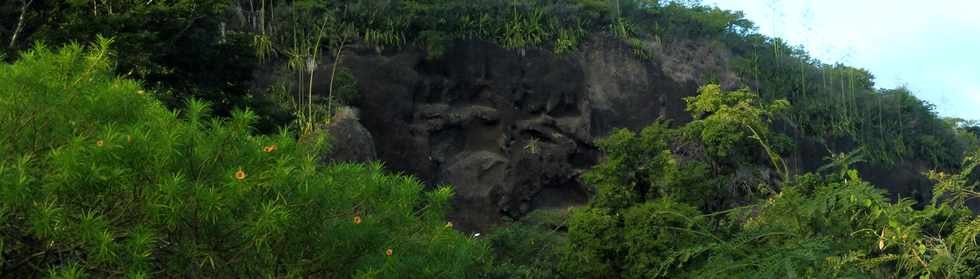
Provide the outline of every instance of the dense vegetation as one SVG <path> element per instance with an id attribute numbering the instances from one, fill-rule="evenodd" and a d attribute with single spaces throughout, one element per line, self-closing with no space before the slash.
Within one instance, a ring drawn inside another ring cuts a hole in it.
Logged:
<path id="1" fill-rule="evenodd" d="M 955 127 L 937 117 L 931 105 L 914 97 L 905 89 L 875 89 L 872 75 L 866 71 L 842 65 L 828 65 L 809 57 L 804 50 L 788 46 L 784 41 L 754 33 L 754 24 L 740 13 L 704 6 L 692 1 L 624 0 L 492 0 L 458 1 L 449 0 L 341 1 L 294 0 L 126 1 L 8 1 L 0 12 L 0 36 L 10 39 L 5 52 L 12 60 L 18 50 L 28 49 L 35 40 L 57 45 L 74 41 L 93 41 L 98 34 L 115 36 L 119 53 L 119 72 L 139 79 L 169 96 L 165 99 L 172 109 L 181 107 L 185 98 L 193 97 L 211 102 L 219 116 L 228 116 L 234 108 L 248 106 L 260 113 L 259 130 L 273 133 L 292 118 L 298 118 L 308 126 L 329 116 L 332 110 L 319 111 L 310 105 L 303 109 L 295 103 L 352 103 L 351 78 L 342 68 L 343 50 L 352 46 L 371 47 L 380 52 L 410 48 L 423 48 L 432 57 L 439 57 L 453 41 L 468 39 L 489 40 L 522 53 L 527 48 L 546 48 L 559 55 L 575 51 L 580 44 L 597 34 L 619 38 L 633 45 L 638 56 L 657 59 L 650 42 L 697 40 L 716 41 L 732 52 L 731 67 L 738 73 L 744 86 L 756 89 L 765 100 L 786 99 L 795 105 L 781 129 L 791 130 L 793 138 L 816 137 L 830 149 L 840 152 L 861 147 L 870 161 L 889 166 L 905 160 L 919 160 L 945 168 L 956 168 L 968 146 L 954 134 Z M 292 106 L 277 105 L 277 97 L 267 89 L 250 86 L 251 73 L 267 64 L 284 66 L 283 86 L 296 97 Z M 308 82 L 320 61 L 341 61 L 328 69 L 332 82 L 326 97 L 308 91 Z M 703 82 L 712 82 L 711 72 Z"/>
<path id="2" fill-rule="evenodd" d="M 56 52 L 40 46 L 25 53 L 15 64 L 0 66 L 0 119 L 4 122 L 0 176 L 0 277 L 38 273 L 57 278 L 104 277 L 319 277 L 380 276 L 461 277 L 480 269 L 479 260 L 486 254 L 484 245 L 453 230 L 445 219 L 453 191 L 448 186 L 423 193 L 421 183 L 414 177 L 384 174 L 379 163 L 368 166 L 344 164 L 320 166 L 312 155 L 324 140 L 311 137 L 299 142 L 287 130 L 272 136 L 253 135 L 254 112 L 237 110 L 227 119 L 210 117 L 207 103 L 191 99 L 182 111 L 168 111 L 135 81 L 114 76 L 105 40 L 89 49 L 72 44 Z"/>
<path id="3" fill-rule="evenodd" d="M 936 181 L 932 200 L 920 209 L 914 209 L 914 200 L 890 201 L 883 191 L 862 180 L 851 165 L 859 160 L 857 152 L 834 155 L 819 172 L 796 175 L 784 172 L 777 178 L 746 185 L 736 170 L 754 161 L 744 156 L 738 164 L 724 164 L 728 157 L 764 153 L 775 171 L 786 170 L 780 155 L 773 150 L 770 140 L 781 136 L 766 127 L 770 118 L 787 109 L 785 100 L 762 104 L 757 94 L 748 91 L 724 92 L 713 85 L 703 87 L 699 95 L 688 100 L 688 111 L 701 116 L 677 129 L 658 122 L 637 133 L 621 129 L 599 143 L 607 158 L 584 176 L 597 188 L 589 205 L 564 214 L 552 212 L 549 216 L 532 216 L 492 235 L 497 256 L 509 257 L 493 274 L 527 278 L 722 278 L 843 277 L 854 278 L 970 278 L 978 274 L 980 221 L 964 203 L 976 197 L 978 154 L 966 158 L 961 173 L 930 172 L 929 176 Z M 748 203 L 727 203 L 731 198 Z"/>
<path id="4" fill-rule="evenodd" d="M 454 0 L 328 1 L 300 0 L 42 1 L 20 0 L 0 3 L 0 38 L 7 63 L 0 70 L 0 199 L 0 277 L 36 274 L 57 278 L 104 277 L 312 277 L 666 278 L 879 277 L 959 278 L 980 275 L 979 221 L 965 205 L 977 194 L 980 126 L 975 121 L 939 118 L 932 105 L 913 96 L 906 88 L 878 89 L 870 72 L 842 65 L 827 65 L 778 39 L 760 35 L 742 14 L 685 1 L 629 0 Z M 447 186 L 425 191 L 416 178 L 385 173 L 381 164 L 321 164 L 315 156 L 330 145 L 318 131 L 340 104 L 357 104 L 356 79 L 343 67 L 344 49 L 357 47 L 385 53 L 418 48 L 437 60 L 456 40 L 489 40 L 519 53 L 535 47 L 565 56 L 596 36 L 625 41 L 641 59 L 660 60 L 654 44 L 691 41 L 717 45 L 732 53 L 729 63 L 739 77 L 739 90 L 724 90 L 708 72 L 697 95 L 686 100 L 693 122 L 683 123 L 658 122 L 640 131 L 618 130 L 597 143 L 605 158 L 583 177 L 595 190 L 589 205 L 571 210 L 538 211 L 483 238 L 463 236 L 446 221 L 452 190 Z M 927 174 L 936 183 L 930 201 L 889 200 L 883 191 L 862 180 L 854 164 L 891 165 L 920 161 L 937 170 Z M 784 158 L 798 151 L 797 143 L 813 138 L 833 153 L 819 170 L 793 169 Z M 313 93 L 311 82 L 316 71 L 328 71 L 329 91 Z M 253 72 L 273 69 L 282 77 L 269 86 L 253 81 Z"/>
<path id="5" fill-rule="evenodd" d="M 783 168 L 780 156 L 772 152 L 766 139 L 774 136 L 761 128 L 765 116 L 785 106 L 780 101 L 773 105 L 753 104 L 754 93 L 741 91 L 718 95 L 716 87 L 708 86 L 687 104 L 690 112 L 710 114 L 676 130 L 657 124 L 644 129 L 638 136 L 623 130 L 603 141 L 602 149 L 611 155 L 588 175 L 599 185 L 597 194 L 588 207 L 574 211 L 568 219 L 569 251 L 560 258 L 565 272 L 576 277 L 602 278 L 614 274 L 621 277 L 767 278 L 784 277 L 882 277 L 889 275 L 937 277 L 942 278 L 972 276 L 980 249 L 975 243 L 980 223 L 965 206 L 964 201 L 973 195 L 968 179 L 978 161 L 971 156 L 963 173 L 954 175 L 933 172 L 932 177 L 937 180 L 934 199 L 921 210 L 914 210 L 912 200 L 887 201 L 883 191 L 861 180 L 856 171 L 850 169 L 854 154 L 839 154 L 820 172 L 797 176 L 784 174 L 782 184 L 761 183 L 753 203 L 714 211 L 707 201 L 716 201 L 727 189 L 707 188 L 716 185 L 739 185 L 715 181 L 721 179 L 737 179 L 734 175 L 698 173 L 684 170 L 691 162 L 670 149 L 671 141 L 703 146 L 708 154 L 713 149 L 737 146 L 734 142 L 716 140 L 742 131 L 751 135 L 732 139 L 755 139 L 757 152 L 769 155 L 775 171 Z M 732 129 L 719 133 L 709 132 L 718 128 Z M 629 149 L 638 147 L 645 152 L 634 152 Z"/>

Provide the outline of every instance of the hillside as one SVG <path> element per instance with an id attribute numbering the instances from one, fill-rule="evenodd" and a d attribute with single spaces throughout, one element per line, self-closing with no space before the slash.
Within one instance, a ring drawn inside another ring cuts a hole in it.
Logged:
<path id="1" fill-rule="evenodd" d="M 977 194 L 974 152 L 980 151 L 980 127 L 973 121 L 938 117 L 934 107 L 904 88 L 876 89 L 872 73 L 845 65 L 824 63 L 776 38 L 761 36 L 741 13 L 690 3 L 649 0 L 549 0 L 217 1 L 9 1 L 0 7 L 0 38 L 10 38 L 0 76 L 0 120 L 19 125 L 5 128 L 0 214 L 0 277 L 32 274 L 157 277 L 227 277 L 269 275 L 292 277 L 381 277 L 391 273 L 412 277 L 567 278 L 652 277 L 968 277 L 976 275 L 978 221 L 969 208 Z M 135 136 L 141 154 L 129 149 Z M 149 193 L 137 185 L 158 185 Z M 72 107 L 85 113 L 70 117 Z"/>

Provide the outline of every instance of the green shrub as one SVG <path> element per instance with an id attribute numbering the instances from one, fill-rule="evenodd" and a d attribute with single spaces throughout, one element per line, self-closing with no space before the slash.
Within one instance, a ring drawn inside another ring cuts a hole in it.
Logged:
<path id="1" fill-rule="evenodd" d="M 625 208 L 634 203 L 663 196 L 686 197 L 685 185 L 676 185 L 675 178 L 682 174 L 677 162 L 669 147 L 677 133 L 661 121 L 644 128 L 639 135 L 625 129 L 616 130 L 609 136 L 598 141 L 598 147 L 607 155 L 606 159 L 583 176 L 584 180 L 598 188 L 593 204 L 603 207 L 620 209 Z"/>
<path id="2" fill-rule="evenodd" d="M 566 245 L 566 240 L 556 228 L 522 222 L 518 223 L 513 223 L 489 233 L 487 237 L 494 252 L 495 260 L 492 269 L 488 272 L 486 277 L 493 278 L 561 278 L 556 263 L 560 258 L 562 250 L 560 249 Z"/>
<path id="3" fill-rule="evenodd" d="M 757 144 L 753 137 L 769 138 L 775 135 L 769 132 L 769 125 L 777 114 L 789 109 L 789 103 L 784 100 L 778 100 L 768 104 L 762 103 L 758 95 L 746 89 L 731 91 L 723 91 L 718 85 L 710 84 L 700 88 L 697 96 L 685 98 L 688 112 L 692 113 L 695 120 L 685 127 L 687 133 L 705 143 L 709 155 L 720 158 L 725 158 L 735 155 L 743 155 L 752 151 L 743 149 L 747 146 L 756 146 Z"/>
<path id="4" fill-rule="evenodd" d="M 751 145 L 761 146 L 770 155 L 774 169 L 779 169 L 780 156 L 763 139 L 773 137 L 768 119 L 787 105 L 781 100 L 768 105 L 758 103 L 756 94 L 747 91 L 723 92 L 716 86 L 705 86 L 697 97 L 688 99 L 688 110 L 695 114 L 694 121 L 676 130 L 658 122 L 646 128 L 638 135 L 627 130 L 616 131 L 597 145 L 607 156 L 582 177 L 598 191 L 586 207 L 573 210 L 568 221 L 567 244 L 562 249 L 559 273 L 578 278 L 864 278 L 902 277 L 909 278 L 962 278 L 977 275 L 976 264 L 980 262 L 980 248 L 975 241 L 980 234 L 980 221 L 966 208 L 966 201 L 980 197 L 976 188 L 974 168 L 980 164 L 980 157 L 969 156 L 962 164 L 965 168 L 955 175 L 932 171 L 929 176 L 937 181 L 933 200 L 921 210 L 914 209 L 912 200 L 889 201 L 884 191 L 862 180 L 851 166 L 859 152 L 834 156 L 832 162 L 815 174 L 791 176 L 757 194 L 740 196 L 723 191 L 737 174 L 730 168 L 764 163 L 746 159 Z M 705 146 L 709 156 L 679 156 L 671 150 L 677 144 Z M 720 208 L 705 200 L 745 199 L 744 205 L 735 207 L 716 201 Z M 710 172 L 696 171 L 704 163 L 711 164 Z M 732 153 L 742 157 L 736 160 L 724 156 Z"/>
<path id="5" fill-rule="evenodd" d="M 3 139 L 0 152 L 0 276 L 21 277 L 48 272 L 51 277 L 276 277 L 466 277 L 481 269 L 488 250 L 482 244 L 449 228 L 444 220 L 453 192 L 446 186 L 426 193 L 418 180 L 409 176 L 384 174 L 381 164 L 317 166 L 314 154 L 325 145 L 321 139 L 298 142 L 286 131 L 268 137 L 251 134 L 257 116 L 249 110 L 235 110 L 230 119 L 210 118 L 207 103 L 191 99 L 181 113 L 168 111 L 135 81 L 114 77 L 105 39 L 88 49 L 74 44 L 54 52 L 41 45 L 25 53 L 16 64 L 0 66 L 0 117 Z"/>
<path id="6" fill-rule="evenodd" d="M 608 209 L 596 207 L 574 210 L 569 221 L 568 244 L 560 263 L 560 270 L 564 273 L 570 274 L 580 278 L 593 278 L 616 277 L 624 267 L 623 230 L 620 217 Z"/>

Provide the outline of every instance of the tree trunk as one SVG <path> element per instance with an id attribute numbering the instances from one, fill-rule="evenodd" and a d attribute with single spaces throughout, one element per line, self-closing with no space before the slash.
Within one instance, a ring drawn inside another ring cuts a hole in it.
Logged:
<path id="1" fill-rule="evenodd" d="M 19 16 L 17 25 L 14 30 L 9 43 L 8 48 L 13 49 L 16 43 L 17 38 L 20 32 L 22 31 L 25 19 L 26 12 L 28 7 L 33 3 L 33 0 L 28 1 L 22 0 L 21 2 L 22 4 Z"/>

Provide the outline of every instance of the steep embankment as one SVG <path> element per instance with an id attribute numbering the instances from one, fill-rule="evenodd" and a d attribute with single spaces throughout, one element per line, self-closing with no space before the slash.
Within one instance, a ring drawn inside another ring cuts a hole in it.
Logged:
<path id="1" fill-rule="evenodd" d="M 756 33 L 754 24 L 739 12 L 672 1 L 476 1 L 314 1 L 309 3 L 221 1 L 191 5 L 192 1 L 117 4 L 108 15 L 86 5 L 63 5 L 56 1 L 34 2 L 20 40 L 4 49 L 9 55 L 27 49 L 33 40 L 55 44 L 90 41 L 100 34 L 117 37 L 118 71 L 139 78 L 173 96 L 160 96 L 174 108 L 182 108 L 185 99 L 196 98 L 213 103 L 217 115 L 228 116 L 234 108 L 250 107 L 261 115 L 260 130 L 272 133 L 302 111 L 289 101 L 277 100 L 274 92 L 315 94 L 305 110 L 331 110 L 325 99 L 336 69 L 326 62 L 311 70 L 300 63 L 335 59 L 341 49 L 341 68 L 352 71 L 359 88 L 346 91 L 360 100 L 352 103 L 361 112 L 334 119 L 331 130 L 336 138 L 335 159 L 360 161 L 378 158 L 395 170 L 419 176 L 429 184 L 451 183 L 457 188 L 457 223 L 474 228 L 498 221 L 501 215 L 518 217 L 535 208 L 581 203 L 588 193 L 576 176 L 598 159 L 592 141 L 618 127 L 638 129 L 661 117 L 680 123 L 685 120 L 682 97 L 694 95 L 697 87 L 711 81 L 727 89 L 748 85 L 766 100 L 787 99 L 795 105 L 782 130 L 794 137 L 797 147 L 784 155 L 799 169 L 811 170 L 821 166 L 828 152 L 847 152 L 863 146 L 871 162 L 893 164 L 898 167 L 862 166 L 864 178 L 893 190 L 893 197 L 928 196 L 927 181 L 920 173 L 937 165 L 955 169 L 964 147 L 957 147 L 951 128 L 905 89 L 881 90 L 873 88 L 873 76 L 864 70 L 817 61 L 781 40 Z M 7 20 L 0 34 L 7 38 L 13 22 Z M 20 14 L 27 10 L 11 8 L 1 14 Z M 315 72 L 312 89 L 304 76 Z"/>
<path id="2" fill-rule="evenodd" d="M 728 53 L 720 45 L 694 41 L 650 46 L 660 52 L 655 59 L 643 59 L 635 55 L 631 47 L 611 38 L 595 35 L 575 53 L 561 57 L 540 49 L 509 50 L 485 41 L 459 41 L 452 44 L 443 56 L 431 60 L 420 49 L 381 53 L 369 48 L 350 48 L 343 61 L 359 82 L 358 123 L 349 118 L 332 131 L 337 138 L 335 150 L 367 150 L 394 170 L 416 175 L 429 185 L 452 184 L 456 189 L 455 211 L 451 217 L 463 230 L 483 230 L 507 217 L 518 218 L 533 209 L 584 204 L 590 191 L 577 176 L 597 162 L 599 154 L 593 145 L 594 140 L 618 128 L 639 129 L 661 118 L 680 124 L 690 120 L 682 98 L 694 95 L 705 80 L 704 73 L 720 73 L 718 82 L 732 89 L 739 79 L 726 68 Z M 865 177 L 879 185 L 889 185 L 893 198 L 928 195 L 926 180 L 920 173 L 926 169 L 901 163 L 896 167 L 863 166 Z M 798 170 L 815 170 L 829 153 L 816 139 L 799 142 L 797 150 L 786 155 Z M 320 71 L 314 82 L 314 91 L 326 91 L 329 81 L 328 71 Z M 365 160 L 373 155 L 347 155 L 339 158 Z"/>
<path id="3" fill-rule="evenodd" d="M 451 216 L 463 229 L 476 230 L 500 221 L 503 216 L 519 217 L 536 208 L 582 204 L 587 200 L 589 189 L 578 180 L 578 175 L 595 163 L 599 156 L 592 142 L 619 127 L 639 129 L 661 118 L 682 122 L 688 119 L 682 98 L 697 93 L 697 68 L 676 63 L 668 64 L 636 57 L 629 46 L 603 37 L 596 37 L 574 54 L 560 57 L 543 50 L 510 51 L 492 43 L 477 41 L 462 41 L 453 44 L 444 56 L 430 60 L 421 51 L 405 51 L 381 55 L 371 50 L 352 50 L 343 62 L 359 80 L 361 99 L 359 103 L 360 120 L 373 137 L 378 157 L 394 170 L 415 174 L 431 185 L 447 183 L 455 185 L 457 211 Z M 337 141 L 338 149 L 357 148 L 356 143 Z M 664 65 L 682 69 L 668 75 Z M 316 86 L 326 86 L 325 76 Z"/>

